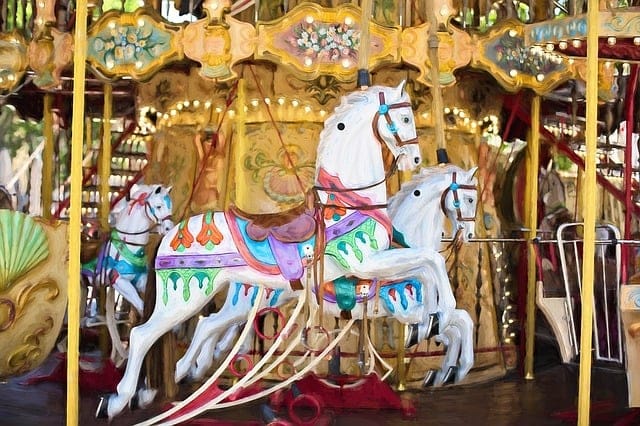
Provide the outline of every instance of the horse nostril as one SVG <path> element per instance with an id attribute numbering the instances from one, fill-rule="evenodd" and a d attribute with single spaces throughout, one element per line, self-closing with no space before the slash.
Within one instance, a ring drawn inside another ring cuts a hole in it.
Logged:
<path id="1" fill-rule="evenodd" d="M 472 234 L 474 233 L 469 233 L 468 235 L 468 239 L 472 239 L 474 235 Z"/>
<path id="2" fill-rule="evenodd" d="M 414 163 L 416 164 L 420 164 L 421 160 L 420 161 L 420 157 L 414 157 Z"/>

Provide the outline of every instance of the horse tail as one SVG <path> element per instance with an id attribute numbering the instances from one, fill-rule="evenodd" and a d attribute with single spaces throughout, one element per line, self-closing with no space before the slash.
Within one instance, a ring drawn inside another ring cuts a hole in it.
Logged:
<path id="1" fill-rule="evenodd" d="M 106 299 L 105 308 L 106 324 L 112 343 L 111 359 L 114 360 L 117 354 L 121 359 L 115 363 L 118 367 L 125 360 L 128 358 L 128 351 L 124 348 L 117 329 L 117 324 L 115 318 L 115 298 L 114 294 L 115 290 L 110 286 L 106 288 Z"/>

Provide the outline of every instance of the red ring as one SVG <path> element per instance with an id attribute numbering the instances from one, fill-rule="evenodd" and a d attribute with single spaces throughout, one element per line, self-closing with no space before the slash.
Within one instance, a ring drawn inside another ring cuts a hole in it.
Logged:
<path id="1" fill-rule="evenodd" d="M 253 368 L 253 361 L 251 357 L 247 354 L 236 354 L 233 358 L 229 364 L 229 369 L 232 374 L 238 378 L 242 378 L 246 373 L 241 373 L 235 368 L 235 364 L 237 361 L 244 360 L 247 364 L 247 372 Z"/>
<path id="2" fill-rule="evenodd" d="M 331 340 L 330 334 L 323 326 L 317 325 L 312 327 L 306 327 L 303 331 L 302 345 L 308 350 L 315 354 L 322 353 L 328 346 Z M 325 346 L 321 349 L 317 349 L 310 347 L 307 343 L 307 336 L 310 330 L 319 330 L 318 334 L 324 334 L 327 339 Z"/>
<path id="3" fill-rule="evenodd" d="M 319 418 L 321 414 L 321 405 L 318 399 L 314 395 L 310 394 L 300 394 L 291 401 L 288 406 L 288 413 L 290 418 L 294 424 L 306 426 L 307 425 L 313 425 Z M 315 411 L 314 416 L 310 418 L 303 419 L 296 414 L 295 409 L 295 404 L 306 403 L 311 406 Z"/>
<path id="4" fill-rule="evenodd" d="M 276 374 L 280 379 L 285 380 L 289 379 L 294 374 L 297 372 L 294 365 L 289 361 L 284 360 L 276 368 Z M 287 375 L 281 373 L 281 367 L 283 366 L 290 366 L 292 372 L 291 374 L 287 376 Z"/>
<path id="5" fill-rule="evenodd" d="M 280 309 L 275 307 L 266 307 L 259 310 L 254 319 L 253 325 L 256 333 L 261 339 L 266 340 L 272 340 L 277 338 L 281 333 L 281 331 L 276 332 L 274 335 L 270 336 L 263 334 L 260 330 L 258 321 L 261 316 L 265 315 L 270 312 L 275 313 L 279 318 L 283 325 L 286 321 L 286 318 Z"/>

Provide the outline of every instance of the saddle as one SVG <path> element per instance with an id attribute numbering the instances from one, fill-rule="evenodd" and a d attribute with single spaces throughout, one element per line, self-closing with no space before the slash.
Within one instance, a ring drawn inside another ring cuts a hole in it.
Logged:
<path id="1" fill-rule="evenodd" d="M 235 206 L 230 207 L 232 214 L 247 221 L 246 232 L 248 237 L 256 241 L 263 241 L 268 239 L 275 256 L 280 259 L 291 258 L 296 255 L 296 249 L 291 243 L 299 243 L 308 240 L 314 235 L 316 228 L 316 223 L 313 210 L 308 209 L 305 204 L 280 213 L 256 215 L 243 212 Z M 291 278 L 290 283 L 292 290 L 302 290 L 303 286 L 299 278 Z M 299 267 L 294 267 L 295 271 Z"/>
<path id="2" fill-rule="evenodd" d="M 305 241 L 313 236 L 316 228 L 316 223 L 313 210 L 308 209 L 304 204 L 284 212 L 269 214 L 251 214 L 242 211 L 235 206 L 230 206 L 233 214 L 249 222 L 248 223 L 246 230 L 249 237 L 257 241 L 263 241 L 270 235 L 284 243 L 293 243 Z"/>

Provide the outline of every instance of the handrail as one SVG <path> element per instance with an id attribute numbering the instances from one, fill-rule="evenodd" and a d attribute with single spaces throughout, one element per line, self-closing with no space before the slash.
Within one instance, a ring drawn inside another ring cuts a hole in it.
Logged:
<path id="1" fill-rule="evenodd" d="M 113 144 L 113 150 L 115 151 L 127 138 L 133 134 L 137 126 L 137 122 L 131 122 L 129 125 L 120 136 Z M 69 199 L 68 197 L 59 203 L 55 213 L 53 214 L 54 219 L 59 219 L 62 212 L 68 207 L 69 203 Z M 86 185 L 93 175 L 97 173 L 97 164 L 92 166 L 87 174 L 83 177 L 82 186 Z M 131 180 L 140 179 L 137 174 L 136 177 Z M 130 185 L 125 186 L 125 189 L 130 189 Z M 114 205 L 112 202 L 112 206 Z M 118 198 L 121 199 L 122 197 Z"/>

